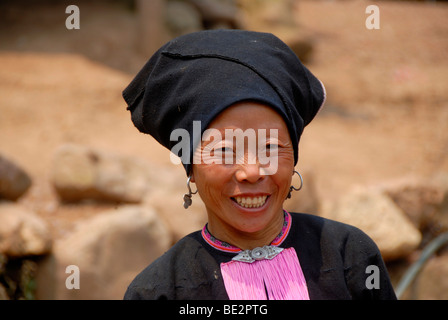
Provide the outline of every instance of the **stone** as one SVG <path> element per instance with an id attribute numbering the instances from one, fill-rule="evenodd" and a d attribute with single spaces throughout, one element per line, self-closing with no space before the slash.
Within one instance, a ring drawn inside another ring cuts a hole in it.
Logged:
<path id="1" fill-rule="evenodd" d="M 312 59 L 313 53 L 314 55 L 314 43 L 312 39 L 308 38 L 295 38 L 288 41 L 288 45 L 300 59 L 303 63 L 309 63 Z"/>
<path id="2" fill-rule="evenodd" d="M 176 37 L 185 34 L 199 31 L 203 29 L 202 18 L 200 14 L 191 4 L 181 1 L 167 1 L 166 6 L 166 23 L 170 32 L 173 37 Z"/>
<path id="3" fill-rule="evenodd" d="M 15 203 L 7 202 L 2 202 L 0 205 L 0 253 L 14 258 L 32 255 L 42 255 L 46 254 L 51 250 L 52 244 L 52 240 L 47 223 L 36 214 Z"/>
<path id="4" fill-rule="evenodd" d="M 349 193 L 331 204 L 325 203 L 322 216 L 355 226 L 365 232 L 377 245 L 385 261 L 397 259 L 408 255 L 419 246 L 422 236 L 419 231 L 406 216 L 400 208 L 384 193 L 379 191 L 363 189 L 359 189 Z"/>
<path id="5" fill-rule="evenodd" d="M 238 4 L 246 10 L 248 16 L 252 19 L 256 19 L 259 25 L 267 26 L 272 28 L 278 26 L 286 26 L 293 27 L 297 28 L 296 22 L 293 14 L 295 10 L 295 4 L 294 0 L 285 0 L 281 1 L 275 0 L 259 0 L 255 1 L 251 0 L 238 0 Z"/>
<path id="6" fill-rule="evenodd" d="M 439 249 L 439 253 L 434 254 L 428 258 L 419 271 L 408 285 L 401 295 L 401 300 L 448 300 L 448 253 L 445 246 Z M 421 252 L 416 251 L 413 255 L 412 261 L 400 261 L 399 263 L 404 265 L 399 266 L 399 277 L 397 281 L 401 280 L 405 274 L 421 256 Z M 392 267 L 390 271 L 394 272 L 394 267 Z"/>
<path id="7" fill-rule="evenodd" d="M 205 29 L 215 29 L 222 28 L 241 29 L 243 26 L 239 13 L 238 8 L 234 0 L 189 0 L 185 2 L 187 2 L 194 6 L 202 16 L 203 26 L 204 24 Z"/>
<path id="8" fill-rule="evenodd" d="M 5 157 L 0 154 L 0 199 L 4 199 L 14 201 L 20 197 L 28 190 L 32 183 L 30 176 L 21 167 Z"/>
<path id="9" fill-rule="evenodd" d="M 438 256 L 433 256 L 422 269 L 416 280 L 417 284 L 417 298 L 421 300 L 448 300 L 448 253 Z"/>
<path id="10" fill-rule="evenodd" d="M 40 265 L 37 277 L 37 291 L 36 295 L 38 299 L 103 299 L 107 300 L 122 299 L 126 289 L 135 276 L 149 264 L 168 250 L 171 244 L 171 237 L 166 227 L 154 209 L 145 206 L 133 205 L 124 205 L 116 209 L 108 210 L 88 219 L 81 221 L 69 235 L 56 241 L 51 255 Z M 65 281 L 76 273 L 69 272 L 74 265 L 79 271 L 79 289 L 67 287 Z"/>
<path id="11" fill-rule="evenodd" d="M 128 157 L 93 149 L 78 145 L 67 144 L 62 146 L 56 151 L 51 176 L 52 183 L 60 199 L 66 202 L 76 202 L 87 199 L 106 201 L 132 203 L 137 203 L 141 202 L 147 191 L 147 186 L 149 175 L 149 165 L 140 159 Z"/>
<path id="12" fill-rule="evenodd" d="M 384 188 L 384 191 L 407 216 L 416 227 L 422 232 L 424 240 L 422 243 L 424 245 L 439 234 L 448 230 L 448 189 L 438 184 L 419 180 L 405 179 L 390 184 Z"/>

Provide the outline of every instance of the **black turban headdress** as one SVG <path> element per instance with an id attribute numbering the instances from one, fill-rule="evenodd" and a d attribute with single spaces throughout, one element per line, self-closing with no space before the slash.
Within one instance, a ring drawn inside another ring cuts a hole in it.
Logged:
<path id="1" fill-rule="evenodd" d="M 301 62 L 294 52 L 283 42 L 272 34 L 240 30 L 207 30 L 184 35 L 170 41 L 159 49 L 150 59 L 123 92 L 123 96 L 128 105 L 134 125 L 142 132 L 149 134 L 170 151 L 179 142 L 169 140 L 173 130 L 181 128 L 187 130 L 193 138 L 193 121 L 201 121 L 201 135 L 215 117 L 226 108 L 240 101 L 256 101 L 270 106 L 280 114 L 287 125 L 294 148 L 295 165 L 298 159 L 298 143 L 304 127 L 311 122 L 325 101 L 325 90 L 323 85 Z M 188 175 L 191 169 L 192 153 L 188 162 L 183 164 Z M 198 142 L 191 139 L 190 150 L 194 150 Z"/>

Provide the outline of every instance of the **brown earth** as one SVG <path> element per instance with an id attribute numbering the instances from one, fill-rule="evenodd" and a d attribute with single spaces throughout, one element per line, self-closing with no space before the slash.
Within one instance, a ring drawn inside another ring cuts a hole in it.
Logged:
<path id="1" fill-rule="evenodd" d="M 326 85 L 328 96 L 326 107 L 305 131 L 301 143 L 298 169 L 305 168 L 314 171 L 316 187 L 322 200 L 331 201 L 358 185 L 378 185 L 406 177 L 430 181 L 440 174 L 448 172 L 448 24 L 448 4 L 442 3 L 380 1 L 374 3 L 380 8 L 381 30 L 368 30 L 365 26 L 367 1 L 302 1 L 295 3 L 293 14 L 297 26 L 270 23 L 251 17 L 247 18 L 247 29 L 273 32 L 288 42 L 298 39 L 309 39 L 313 44 L 313 56 L 306 64 Z M 0 3 L 0 152 L 24 167 L 33 179 L 32 188 L 19 201 L 48 220 L 56 236 L 62 235 L 73 226 L 73 222 L 105 208 L 107 204 L 60 205 L 49 181 L 54 151 L 63 143 L 71 142 L 142 158 L 161 166 L 171 166 L 180 179 L 179 184 L 185 184 L 183 169 L 170 163 L 168 152 L 147 136 L 138 133 L 131 123 L 121 92 L 148 57 L 137 52 L 136 13 L 116 1 L 107 3 L 80 1 L 81 30 L 65 29 L 65 2 L 51 2 L 46 5 Z"/>

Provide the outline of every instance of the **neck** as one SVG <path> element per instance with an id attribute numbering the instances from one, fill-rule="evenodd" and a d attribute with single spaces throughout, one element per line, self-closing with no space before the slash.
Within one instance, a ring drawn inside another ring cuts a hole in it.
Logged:
<path id="1" fill-rule="evenodd" d="M 282 229 L 284 218 L 283 210 L 273 218 L 271 222 L 267 224 L 265 228 L 252 232 L 246 232 L 224 223 L 218 219 L 209 216 L 208 229 L 213 236 L 222 241 L 224 241 L 243 250 L 251 249 L 268 245 L 278 236 Z"/>

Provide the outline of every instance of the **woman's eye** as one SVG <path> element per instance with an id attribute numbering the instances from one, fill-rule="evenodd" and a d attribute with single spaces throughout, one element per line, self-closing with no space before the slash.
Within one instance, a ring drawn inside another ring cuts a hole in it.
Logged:
<path id="1" fill-rule="evenodd" d="M 225 154 L 229 154 L 233 153 L 233 149 L 229 147 L 221 147 L 219 148 L 215 148 L 213 152 L 216 155 L 220 156 Z"/>
<path id="2" fill-rule="evenodd" d="M 266 149 L 265 154 L 268 156 L 274 156 L 278 154 L 279 150 L 279 145 L 274 143 L 271 143 L 266 145 Z"/>
<path id="3" fill-rule="evenodd" d="M 277 144 L 267 144 L 266 149 L 272 151 L 277 150 L 279 147 L 279 145 Z"/>
<path id="4" fill-rule="evenodd" d="M 233 149 L 229 147 L 223 147 L 219 149 L 221 150 L 220 151 L 223 153 L 233 153 Z"/>

